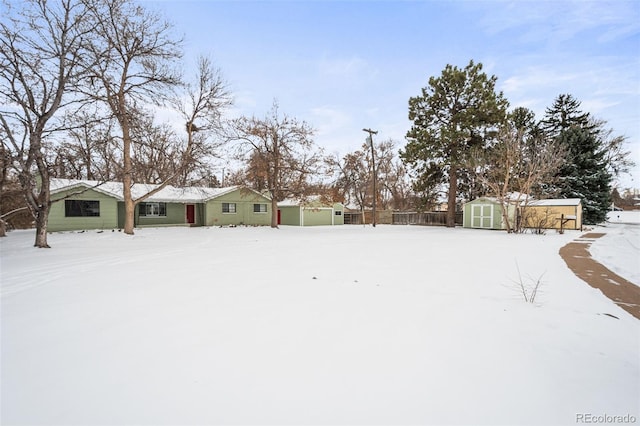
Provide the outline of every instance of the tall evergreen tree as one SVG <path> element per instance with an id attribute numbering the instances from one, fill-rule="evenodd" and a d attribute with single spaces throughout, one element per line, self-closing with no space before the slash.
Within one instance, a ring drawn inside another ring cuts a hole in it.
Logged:
<path id="1" fill-rule="evenodd" d="M 563 131 L 575 126 L 594 132 L 595 126 L 590 122 L 591 118 L 589 113 L 581 111 L 580 107 L 581 103 L 570 94 L 560 94 L 554 101 L 553 105 L 546 109 L 544 118 L 540 123 L 540 127 L 548 137 L 557 138 Z"/>
<path id="2" fill-rule="evenodd" d="M 581 198 L 583 206 L 583 223 L 588 224 L 596 224 L 605 220 L 611 203 L 611 193 L 610 186 L 612 177 L 607 167 L 605 153 L 596 135 L 592 131 L 575 126 L 563 131 L 558 138 L 559 142 L 567 149 L 567 159 L 559 174 L 560 198 Z"/>
<path id="3" fill-rule="evenodd" d="M 529 135 L 537 135 L 539 132 L 539 125 L 536 121 L 535 114 L 532 110 L 524 107 L 517 107 L 508 114 L 508 121 L 516 130 L 521 131 Z"/>
<path id="4" fill-rule="evenodd" d="M 409 119 L 413 121 L 412 127 L 407 134 L 408 143 L 400 155 L 404 162 L 417 173 L 417 182 L 424 184 L 423 188 L 413 188 L 418 192 L 422 192 L 425 188 L 436 187 L 444 178 L 448 180 L 448 203 L 447 226 L 451 227 L 455 226 L 456 201 L 459 190 L 458 180 L 464 173 L 472 148 L 485 145 L 486 140 L 485 136 L 490 129 L 505 120 L 508 103 L 501 93 L 496 93 L 495 88 L 497 77 L 489 76 L 482 71 L 482 64 L 471 61 L 463 70 L 447 64 L 440 77 L 430 77 L 428 86 L 422 89 L 421 95 L 409 99 Z"/>
<path id="5" fill-rule="evenodd" d="M 541 122 L 541 126 L 548 138 L 558 141 L 566 151 L 565 164 L 561 167 L 557 176 L 558 186 L 549 185 L 546 195 L 550 196 L 554 195 L 564 198 L 581 198 L 583 206 L 583 221 L 587 224 L 596 224 L 606 219 L 606 213 L 610 207 L 612 175 L 610 171 L 610 160 L 608 154 L 609 148 L 599 124 L 593 120 L 590 114 L 581 110 L 579 101 L 569 94 L 562 94 L 557 97 L 552 107 L 547 108 L 544 118 Z"/>

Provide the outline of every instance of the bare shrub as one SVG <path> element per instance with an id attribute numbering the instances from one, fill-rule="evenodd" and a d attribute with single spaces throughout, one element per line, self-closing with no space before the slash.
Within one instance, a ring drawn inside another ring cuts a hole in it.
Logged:
<path id="1" fill-rule="evenodd" d="M 531 276 L 527 276 L 523 277 L 518 264 L 516 260 L 516 267 L 518 274 L 518 280 L 511 280 L 516 284 L 524 299 L 528 303 L 535 303 L 536 298 L 539 293 L 539 289 L 543 282 L 542 279 L 546 272 L 543 272 L 537 279 Z"/>

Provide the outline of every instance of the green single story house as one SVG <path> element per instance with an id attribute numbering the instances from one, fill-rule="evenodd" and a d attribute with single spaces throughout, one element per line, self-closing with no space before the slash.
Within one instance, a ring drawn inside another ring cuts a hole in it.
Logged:
<path id="1" fill-rule="evenodd" d="M 468 228 L 492 229 L 499 230 L 506 229 L 503 219 L 503 206 L 497 199 L 490 197 L 481 197 L 472 201 L 465 203 L 463 209 L 463 227 Z M 508 216 L 513 226 L 516 222 L 517 206 L 513 202 L 508 205 Z"/>
<path id="2" fill-rule="evenodd" d="M 136 227 L 187 226 L 265 225 L 270 225 L 271 199 L 247 187 L 235 186 L 223 188 L 189 187 L 182 188 L 167 186 L 136 205 L 134 221 Z M 119 182 L 103 182 L 84 180 L 52 179 L 50 188 L 52 202 L 48 225 L 48 231 L 61 231 L 95 229 L 117 229 L 124 227 L 124 209 L 123 184 Z M 158 186 L 149 184 L 135 184 L 131 187 L 133 199 L 139 198 Z"/>
<path id="3" fill-rule="evenodd" d="M 344 225 L 344 205 L 340 203 L 330 203 L 322 202 L 319 197 L 312 197 L 305 200 L 288 199 L 278 203 L 278 224 L 296 226 Z"/>

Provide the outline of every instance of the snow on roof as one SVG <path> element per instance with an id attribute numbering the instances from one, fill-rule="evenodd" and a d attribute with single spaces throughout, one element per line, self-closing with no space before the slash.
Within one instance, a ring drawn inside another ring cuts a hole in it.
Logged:
<path id="1" fill-rule="evenodd" d="M 554 199 L 534 200 L 527 203 L 528 206 L 576 206 L 581 203 L 581 199 L 577 198 L 568 198 L 566 199 Z"/>
<path id="2" fill-rule="evenodd" d="M 581 202 L 581 198 L 554 199 L 534 200 L 531 198 L 527 198 L 527 194 L 517 193 L 509 193 L 508 198 L 509 202 L 516 202 L 520 201 L 520 206 L 578 206 Z M 490 197 L 479 197 L 472 201 L 479 201 L 497 203 L 500 201 L 495 197 Z"/>
<path id="3" fill-rule="evenodd" d="M 516 192 L 511 192 L 506 194 L 504 198 L 505 202 L 513 203 L 517 203 L 531 198 L 530 196 L 524 193 Z M 481 196 L 471 201 L 479 201 L 495 203 L 499 203 L 501 202 L 498 197 L 492 196 Z"/>
<path id="4" fill-rule="evenodd" d="M 303 198 L 288 198 L 280 202 L 278 202 L 278 206 L 282 207 L 301 206 L 321 206 L 319 205 L 327 206 L 331 206 L 337 203 L 329 202 L 323 202 L 321 195 L 311 195 Z"/>
<path id="5" fill-rule="evenodd" d="M 276 204 L 280 207 L 286 207 L 297 206 L 301 205 L 301 201 L 296 199 L 288 198 L 284 200 L 277 203 L 279 204 Z"/>
<path id="6" fill-rule="evenodd" d="M 324 199 L 321 195 L 308 195 L 301 198 L 290 197 L 292 198 L 286 198 L 278 203 L 278 207 L 295 207 L 299 206 L 304 207 L 319 207 L 332 206 L 335 204 L 343 204 L 336 201 L 336 202 Z"/>
<path id="7" fill-rule="evenodd" d="M 241 187 L 235 186 L 220 188 L 196 187 L 177 187 L 168 185 L 145 200 L 155 202 L 204 202 L 228 193 Z M 81 180 L 61 179 L 55 178 L 51 179 L 50 190 L 52 194 L 65 190 L 81 187 L 94 190 L 115 198 L 120 201 L 124 201 L 123 188 L 122 182 L 104 182 L 89 180 Z M 131 187 L 132 197 L 136 199 L 157 188 L 160 185 L 135 183 Z"/>

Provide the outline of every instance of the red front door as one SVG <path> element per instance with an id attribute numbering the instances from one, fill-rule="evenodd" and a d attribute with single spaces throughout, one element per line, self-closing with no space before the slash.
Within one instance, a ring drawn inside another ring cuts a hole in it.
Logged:
<path id="1" fill-rule="evenodd" d="M 193 204 L 190 204 L 186 205 L 186 213 L 187 223 L 192 224 L 196 223 L 195 222 L 195 207 Z"/>
<path id="2" fill-rule="evenodd" d="M 277 224 L 280 225 L 281 223 L 281 210 L 278 209 L 277 214 Z"/>

